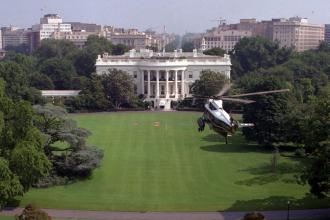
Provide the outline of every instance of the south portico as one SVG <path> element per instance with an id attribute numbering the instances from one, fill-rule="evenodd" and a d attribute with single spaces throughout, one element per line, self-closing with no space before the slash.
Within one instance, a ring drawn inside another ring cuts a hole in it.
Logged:
<path id="1" fill-rule="evenodd" d="M 144 66 L 140 68 L 142 74 L 141 81 L 142 94 L 146 96 L 145 100 L 153 103 L 153 107 L 157 109 L 162 109 L 167 110 L 171 109 L 171 101 L 177 101 L 186 97 L 189 96 L 189 88 L 187 91 L 186 84 L 185 75 L 186 67 L 166 68 L 152 68 Z"/>

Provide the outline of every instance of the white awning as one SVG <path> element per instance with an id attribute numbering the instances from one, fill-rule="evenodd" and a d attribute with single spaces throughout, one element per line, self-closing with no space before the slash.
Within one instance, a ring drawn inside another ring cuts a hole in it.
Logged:
<path id="1" fill-rule="evenodd" d="M 47 97 L 47 96 L 54 97 L 63 97 L 78 96 L 80 91 L 82 90 L 41 90 L 41 95 Z"/>
<path id="2" fill-rule="evenodd" d="M 166 104 L 166 100 L 160 100 L 159 102 L 159 106 L 165 106 Z"/>

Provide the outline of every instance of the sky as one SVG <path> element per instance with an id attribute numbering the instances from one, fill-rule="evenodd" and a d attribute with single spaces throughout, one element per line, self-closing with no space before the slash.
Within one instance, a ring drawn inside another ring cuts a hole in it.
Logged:
<path id="1" fill-rule="evenodd" d="M 12 25 L 24 28 L 30 27 L 33 24 L 39 23 L 40 18 L 43 14 L 52 13 L 58 14 L 62 17 L 64 21 L 76 21 L 101 24 L 127 28 L 131 27 L 135 27 L 141 30 L 152 28 L 160 33 L 165 25 L 167 32 L 172 33 L 183 34 L 187 32 L 203 32 L 207 29 L 218 25 L 216 20 L 221 17 L 227 20 L 227 23 L 238 23 L 240 18 L 255 18 L 259 20 L 268 20 L 272 18 L 299 16 L 305 18 L 309 18 L 310 23 L 319 23 L 321 24 L 330 23 L 330 0 L 226 0 L 0 0 L 0 27 Z"/>

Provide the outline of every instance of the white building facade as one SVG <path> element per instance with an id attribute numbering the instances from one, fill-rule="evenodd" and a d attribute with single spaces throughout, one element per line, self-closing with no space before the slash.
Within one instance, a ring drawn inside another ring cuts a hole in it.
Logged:
<path id="1" fill-rule="evenodd" d="M 135 89 L 136 94 L 144 94 L 146 98 L 146 101 L 151 101 L 154 107 L 167 110 L 171 109 L 171 102 L 181 100 L 187 97 L 191 97 L 191 87 L 194 81 L 198 79 L 202 70 L 211 70 L 225 75 L 230 78 L 231 63 L 229 55 L 225 55 L 224 57 L 210 56 L 199 53 L 195 50 L 191 53 L 184 53 L 180 50 L 172 53 L 155 53 L 150 50 L 143 50 L 137 53 L 134 49 L 125 54 L 120 56 L 110 56 L 107 54 L 99 55 L 96 61 L 96 73 L 99 75 L 107 73 L 109 69 L 119 69 L 125 71 L 134 77 Z"/>
<path id="2" fill-rule="evenodd" d="M 63 23 L 62 18 L 56 14 L 48 14 L 41 18 L 40 20 L 40 24 L 32 26 L 32 30 L 35 31 L 39 31 L 40 33 L 40 41 L 44 39 L 52 38 L 52 36 L 56 31 L 59 32 L 71 33 L 72 32 L 71 28 L 71 24 Z"/>

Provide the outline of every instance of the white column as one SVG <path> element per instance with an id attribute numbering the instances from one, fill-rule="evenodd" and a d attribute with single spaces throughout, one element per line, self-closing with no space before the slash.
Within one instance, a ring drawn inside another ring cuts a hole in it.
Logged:
<path id="1" fill-rule="evenodd" d="M 175 70 L 175 88 L 174 86 L 175 94 L 175 98 L 178 98 L 178 81 L 177 72 L 179 71 Z"/>
<path id="2" fill-rule="evenodd" d="M 168 80 L 169 76 L 169 72 L 170 71 L 166 70 L 166 91 L 165 89 L 166 93 L 166 99 L 170 98 L 169 97 L 169 81 Z"/>
<path id="3" fill-rule="evenodd" d="M 156 98 L 159 98 L 159 71 L 156 71 Z"/>
<path id="4" fill-rule="evenodd" d="M 184 70 L 182 70 L 181 77 L 181 97 L 184 98 Z"/>
<path id="5" fill-rule="evenodd" d="M 146 71 L 148 72 L 148 80 L 147 84 L 148 82 L 147 88 L 148 86 L 147 91 L 147 97 L 150 98 L 150 93 L 151 89 L 150 86 L 151 88 L 150 81 L 150 70 Z"/>
<path id="6" fill-rule="evenodd" d="M 144 96 L 145 91 L 144 90 L 144 70 L 142 70 L 142 72 L 141 77 L 142 75 L 141 79 L 142 77 L 141 84 L 141 91 Z"/>

